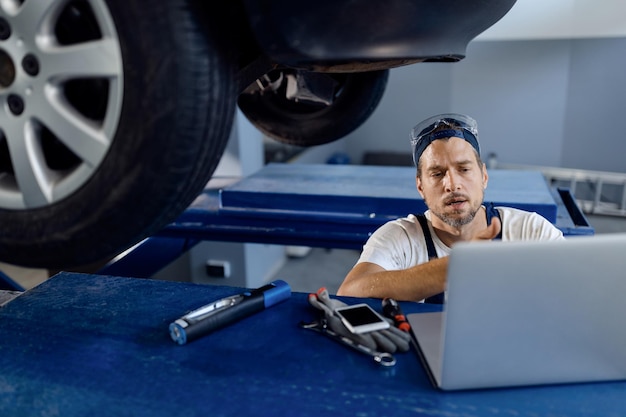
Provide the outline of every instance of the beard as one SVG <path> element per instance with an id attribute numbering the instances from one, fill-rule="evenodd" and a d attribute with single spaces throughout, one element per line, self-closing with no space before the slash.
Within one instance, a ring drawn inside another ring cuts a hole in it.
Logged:
<path id="1" fill-rule="evenodd" d="M 446 224 L 454 228 L 459 228 L 472 222 L 480 209 L 482 204 L 482 197 L 480 203 L 470 206 L 469 211 L 459 210 L 455 210 L 451 212 L 445 212 L 442 207 L 441 210 L 429 204 L 429 203 L 425 198 L 425 202 L 432 214 L 434 215 Z M 458 199 L 463 199 L 468 202 L 471 202 L 466 196 L 460 193 L 453 193 L 443 201 L 444 208 L 451 202 Z"/>

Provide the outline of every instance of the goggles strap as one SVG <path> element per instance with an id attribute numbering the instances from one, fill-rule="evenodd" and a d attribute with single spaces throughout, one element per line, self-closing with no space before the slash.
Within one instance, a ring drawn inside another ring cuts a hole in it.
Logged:
<path id="1" fill-rule="evenodd" d="M 452 137 L 454 137 L 465 138 L 464 131 L 457 129 L 447 129 L 445 130 L 441 130 L 436 132 L 429 135 L 427 136 L 430 136 L 428 143 L 430 143 L 435 140 L 443 138 Z"/>
<path id="2" fill-rule="evenodd" d="M 422 153 L 428 145 L 434 141 L 442 138 L 455 137 L 462 138 L 472 145 L 472 146 L 478 153 L 480 156 L 480 150 L 478 142 L 475 136 L 469 131 L 458 129 L 447 129 L 427 134 L 419 140 L 415 147 L 413 157 L 416 167 Z"/>

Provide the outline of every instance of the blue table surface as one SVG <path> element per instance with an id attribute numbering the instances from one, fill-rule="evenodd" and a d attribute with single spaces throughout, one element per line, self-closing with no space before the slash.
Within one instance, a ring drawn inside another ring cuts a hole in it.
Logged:
<path id="1" fill-rule="evenodd" d="M 57 416 L 143 416 L 225 416 L 246 415 L 269 416 L 507 416 L 622 416 L 626 414 L 626 383 L 616 382 L 451 392 L 442 392 L 432 388 L 415 352 L 398 354 L 396 367 L 384 368 L 374 363 L 371 358 L 298 326 L 299 322 L 313 319 L 316 313 L 306 302 L 306 294 L 295 293 L 286 301 L 184 346 L 174 344 L 167 333 L 168 324 L 189 310 L 219 298 L 240 292 L 240 288 L 70 273 L 61 273 L 0 308 L 0 415 Z M 436 310 L 437 306 L 402 303 L 405 313 Z M 380 300 L 367 299 L 368 303 L 380 310 Z"/>

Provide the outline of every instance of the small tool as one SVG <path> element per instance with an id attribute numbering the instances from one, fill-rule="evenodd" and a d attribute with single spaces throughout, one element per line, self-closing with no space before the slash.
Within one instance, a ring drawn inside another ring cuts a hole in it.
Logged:
<path id="1" fill-rule="evenodd" d="M 190 312 L 169 325 L 169 330 L 172 340 L 181 345 L 205 335 L 236 321 L 265 309 L 289 298 L 291 294 L 290 286 L 285 281 L 276 280 L 260 288 L 220 299 Z"/>
<path id="2" fill-rule="evenodd" d="M 395 358 L 391 353 L 377 351 L 359 343 L 347 337 L 341 335 L 335 332 L 328 327 L 326 320 L 322 319 L 309 323 L 303 322 L 299 325 L 303 328 L 315 331 L 319 333 L 323 334 L 336 341 L 372 357 L 374 361 L 383 366 L 388 367 L 394 366 L 397 363 Z"/>
<path id="3" fill-rule="evenodd" d="M 395 326 L 399 329 L 406 332 L 410 332 L 410 325 L 407 320 L 400 307 L 396 300 L 391 298 L 384 298 L 382 301 L 382 310 L 384 315 L 389 318 L 393 320 Z"/>

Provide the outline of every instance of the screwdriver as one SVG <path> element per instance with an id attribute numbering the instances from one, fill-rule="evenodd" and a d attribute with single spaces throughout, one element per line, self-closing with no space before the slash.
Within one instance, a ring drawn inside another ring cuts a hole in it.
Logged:
<path id="1" fill-rule="evenodd" d="M 391 298 L 384 298 L 382 301 L 382 306 L 383 314 L 394 321 L 394 325 L 401 330 L 407 332 L 410 330 L 410 324 L 407 322 L 406 317 L 403 313 L 397 301 Z"/>

